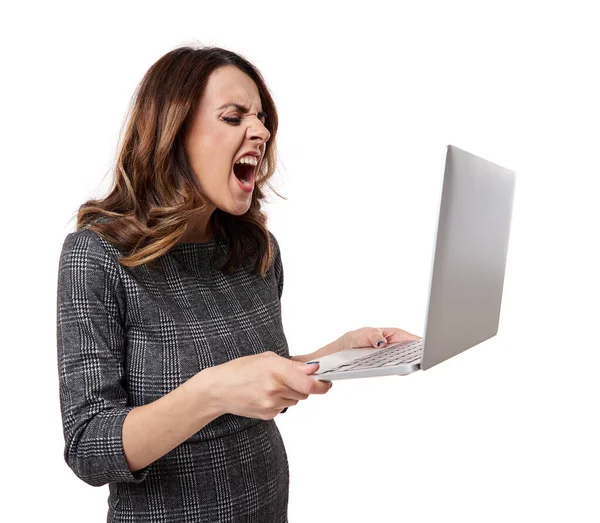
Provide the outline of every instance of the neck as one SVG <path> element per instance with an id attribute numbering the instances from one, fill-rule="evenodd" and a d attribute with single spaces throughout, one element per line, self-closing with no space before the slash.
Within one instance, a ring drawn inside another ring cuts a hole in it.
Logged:
<path id="1" fill-rule="evenodd" d="M 214 232 L 210 223 L 209 222 L 210 217 L 201 216 L 188 222 L 186 231 L 179 241 L 181 243 L 202 243 L 210 241 L 212 239 Z"/>

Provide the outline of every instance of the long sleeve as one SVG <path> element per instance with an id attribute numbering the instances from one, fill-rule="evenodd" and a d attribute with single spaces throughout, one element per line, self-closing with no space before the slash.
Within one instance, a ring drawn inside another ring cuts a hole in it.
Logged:
<path id="1" fill-rule="evenodd" d="M 93 486 L 100 486 L 113 481 L 140 482 L 144 480 L 149 466 L 132 474 L 126 462 L 122 442 L 122 427 L 126 416 L 134 407 L 128 405 L 128 396 L 124 386 L 124 369 L 126 340 L 123 316 L 126 303 L 118 269 L 118 261 L 105 250 L 97 236 L 89 230 L 69 234 L 65 239 L 59 261 L 57 297 L 57 343 L 60 401 L 65 441 L 64 456 L 66 463 L 80 479 Z"/>
<path id="2" fill-rule="evenodd" d="M 271 238 L 275 248 L 274 257 L 274 263 L 273 267 L 277 282 L 279 298 L 281 299 L 283 291 L 284 281 L 284 274 L 280 248 L 277 240 L 273 233 L 269 231 L 269 234 Z"/>
<path id="3" fill-rule="evenodd" d="M 281 300 L 283 291 L 284 283 L 284 273 L 282 260 L 280 248 L 279 244 L 274 234 L 269 230 L 269 234 L 274 247 L 274 254 L 273 269 L 277 286 L 280 305 L 281 307 Z M 293 357 L 289 354 L 289 350 L 286 351 L 286 356 L 289 360 Z M 281 412 L 282 414 L 286 412 L 287 408 Z M 280 317 L 281 324 L 283 325 L 282 319 Z M 287 340 L 286 345 L 287 347 Z"/>

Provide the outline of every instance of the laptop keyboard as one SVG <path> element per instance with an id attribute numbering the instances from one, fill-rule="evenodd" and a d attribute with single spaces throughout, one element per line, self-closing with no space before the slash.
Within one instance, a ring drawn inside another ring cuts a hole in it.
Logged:
<path id="1" fill-rule="evenodd" d="M 386 367 L 400 364 L 411 363 L 420 360 L 422 349 L 422 339 L 413 341 L 394 344 L 363 357 L 327 370 L 317 374 L 322 375 L 333 372 L 342 372 L 351 370 L 355 370 Z"/>

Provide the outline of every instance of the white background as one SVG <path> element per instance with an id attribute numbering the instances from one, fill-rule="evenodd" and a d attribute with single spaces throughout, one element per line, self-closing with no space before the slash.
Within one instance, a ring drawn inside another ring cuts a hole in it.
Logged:
<path id="1" fill-rule="evenodd" d="M 65 235 L 75 229 L 72 217 L 80 204 L 108 188 L 120 127 L 134 91 L 146 70 L 168 50 L 191 43 L 220 46 L 241 53 L 261 70 L 279 108 L 279 171 L 272 184 L 287 200 L 269 196 L 269 226 L 281 244 L 285 276 L 283 319 L 291 354 L 309 353 L 360 326 L 399 327 L 422 335 L 445 145 L 452 144 L 518 173 L 499 334 L 495 338 L 428 371 L 406 377 L 337 381 L 326 396 L 313 396 L 276 418 L 291 462 L 289 521 L 465 522 L 599 521 L 598 338 L 598 192 L 600 128 L 599 21 L 590 2 L 397 2 L 365 2 L 97 2 L 24 2 L 1 11 L 2 95 L 2 369 L 3 513 L 12 521 L 102 522 L 106 519 L 108 487 L 94 488 L 80 481 L 64 463 L 56 361 L 56 283 L 58 258 Z"/>

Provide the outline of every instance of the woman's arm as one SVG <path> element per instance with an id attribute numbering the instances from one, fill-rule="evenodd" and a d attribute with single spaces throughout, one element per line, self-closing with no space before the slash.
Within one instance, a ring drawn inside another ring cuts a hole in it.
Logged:
<path id="1" fill-rule="evenodd" d="M 119 273 L 118 260 L 108 252 L 94 232 L 81 230 L 66 236 L 59 263 L 57 295 L 57 348 L 60 400 L 65 440 L 64 460 L 80 479 L 93 486 L 99 486 L 112 482 L 143 482 L 150 468 L 142 465 L 151 463 L 220 415 L 211 396 L 210 382 L 206 368 L 155 402 L 138 407 L 132 406 L 126 384 L 127 335 L 125 325 L 126 295 Z"/>
<path id="2" fill-rule="evenodd" d="M 333 342 L 312 353 L 303 355 L 293 356 L 290 358 L 295 361 L 306 362 L 312 361 L 347 348 L 346 341 L 346 333 L 339 338 Z"/>
<path id="3" fill-rule="evenodd" d="M 225 412 L 219 411 L 215 399 L 211 393 L 211 367 L 203 370 L 167 394 L 151 403 L 137 407 L 130 411 L 124 420 L 122 436 L 123 447 L 127 463 L 132 472 L 140 470 L 169 452 Z"/>

